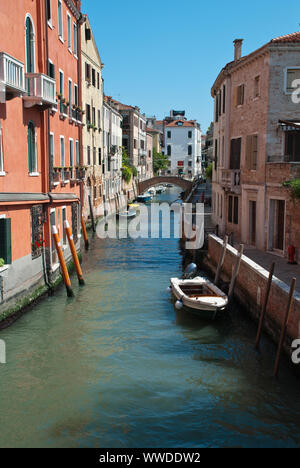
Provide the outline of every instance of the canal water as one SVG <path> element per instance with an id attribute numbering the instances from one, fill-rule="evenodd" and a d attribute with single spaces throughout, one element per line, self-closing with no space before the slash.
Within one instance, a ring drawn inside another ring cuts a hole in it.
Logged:
<path id="1" fill-rule="evenodd" d="M 84 288 L 75 287 L 76 299 L 67 299 L 64 288 L 57 291 L 53 297 L 47 298 L 8 329 L 0 332 L 0 338 L 7 342 L 7 365 L 0 365 L 0 414 L 1 420 L 0 447 L 250 447 L 296 447 L 300 441 L 300 383 L 285 366 L 284 359 L 279 379 L 275 381 L 271 376 L 275 353 L 273 345 L 264 337 L 261 353 L 254 352 L 255 326 L 237 309 L 219 322 L 207 323 L 175 310 L 167 289 L 170 277 L 182 274 L 178 239 L 140 239 L 102 240 L 95 237 L 91 242 L 91 250 L 82 258 L 86 284 Z M 161 197 L 170 201 L 177 199 L 177 191 L 171 190 Z M 77 278 L 71 277 L 75 286 Z"/>

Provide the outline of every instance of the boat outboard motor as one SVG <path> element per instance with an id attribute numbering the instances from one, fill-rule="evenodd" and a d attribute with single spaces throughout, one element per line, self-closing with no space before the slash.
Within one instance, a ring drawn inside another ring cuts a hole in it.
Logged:
<path id="1" fill-rule="evenodd" d="M 191 279 L 195 277 L 198 269 L 196 264 L 192 263 L 190 264 L 189 264 L 185 270 L 183 275 L 183 279 Z"/>

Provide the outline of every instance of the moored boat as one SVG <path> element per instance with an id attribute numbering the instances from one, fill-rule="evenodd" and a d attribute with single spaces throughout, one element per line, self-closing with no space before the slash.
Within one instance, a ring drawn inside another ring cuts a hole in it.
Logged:
<path id="1" fill-rule="evenodd" d="M 201 318 L 215 319 L 218 313 L 224 311 L 228 304 L 228 296 L 224 293 L 212 283 L 204 277 L 197 277 L 193 279 L 187 279 L 171 278 L 171 289 L 173 294 L 177 300 L 177 308 L 184 308 L 195 314 Z"/>
<path id="2" fill-rule="evenodd" d="M 148 194 L 141 195 L 137 197 L 137 201 L 141 203 L 146 203 L 151 201 L 152 197 L 150 193 L 146 193 Z"/>
<path id="3" fill-rule="evenodd" d="M 119 212 L 118 214 L 118 218 L 120 219 L 124 219 L 125 218 L 130 219 L 135 217 L 137 213 L 136 214 L 136 210 L 132 209 L 130 209 L 128 210 Z"/>

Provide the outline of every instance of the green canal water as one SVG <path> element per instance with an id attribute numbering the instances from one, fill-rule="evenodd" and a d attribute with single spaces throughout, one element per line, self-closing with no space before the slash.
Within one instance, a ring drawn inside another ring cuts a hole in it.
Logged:
<path id="1" fill-rule="evenodd" d="M 264 337 L 260 354 L 253 350 L 256 326 L 237 309 L 220 322 L 208 323 L 174 310 L 170 295 L 166 290 L 171 276 L 180 275 L 182 270 L 178 239 L 139 239 L 103 240 L 96 238 L 91 241 L 91 250 L 82 257 L 86 284 L 84 288 L 74 287 L 76 298 L 67 300 L 64 287 L 57 291 L 53 297 L 47 298 L 8 329 L 0 332 L 0 338 L 7 342 L 7 365 L 0 365 L 0 414 L 1 420 L 0 447 L 252 447 L 297 447 L 300 441 L 300 383 L 287 368 L 283 358 L 279 380 L 271 377 L 275 354 L 274 346 Z M 176 192 L 170 191 L 161 198 L 172 200 L 176 199 Z"/>

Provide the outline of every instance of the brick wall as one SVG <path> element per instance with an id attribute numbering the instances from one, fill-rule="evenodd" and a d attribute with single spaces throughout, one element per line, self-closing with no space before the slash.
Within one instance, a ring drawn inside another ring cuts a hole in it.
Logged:
<path id="1" fill-rule="evenodd" d="M 247 257 L 243 256 L 235 291 L 236 296 L 246 308 L 253 318 L 258 320 L 265 293 L 269 273 Z M 271 291 L 265 323 L 265 329 L 275 342 L 278 342 L 283 319 L 286 308 L 289 292 L 289 287 L 278 279 L 274 278 Z M 287 335 L 285 343 L 285 351 L 290 352 L 292 341 L 300 337 L 300 294 L 295 294 L 295 298 L 287 329 Z M 215 271 L 220 257 L 223 241 L 216 236 L 209 236 L 208 256 L 205 264 L 210 268 L 210 270 Z M 233 268 L 235 264 L 237 251 L 230 246 L 228 246 L 224 264 L 222 271 L 222 281 L 230 281 Z"/>

